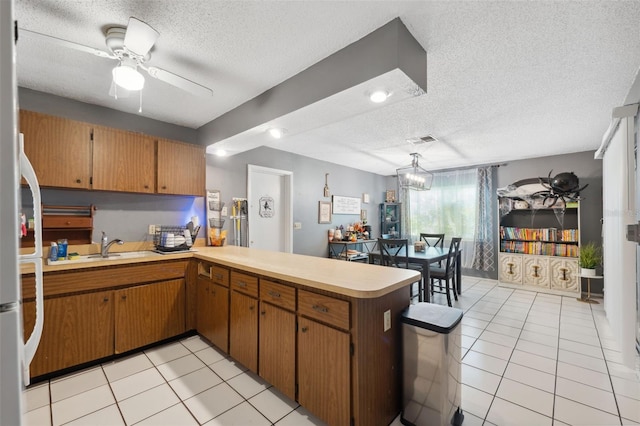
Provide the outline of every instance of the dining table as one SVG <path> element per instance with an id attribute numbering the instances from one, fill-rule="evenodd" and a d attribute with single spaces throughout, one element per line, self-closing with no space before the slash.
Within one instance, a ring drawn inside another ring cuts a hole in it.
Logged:
<path id="1" fill-rule="evenodd" d="M 445 261 L 449 253 L 449 248 L 433 247 L 427 247 L 422 251 L 415 251 L 414 245 L 408 245 L 406 248 L 409 262 L 422 265 L 423 278 L 419 292 L 419 301 L 430 302 L 430 292 L 428 288 L 426 292 L 424 287 L 429 285 L 430 281 L 430 269 L 434 263 Z M 454 290 L 459 296 L 461 293 L 461 254 L 462 250 L 457 250 L 455 272 L 455 286 Z M 368 252 L 369 263 L 380 263 L 381 255 L 379 252 Z M 406 250 L 402 249 L 397 255 L 404 256 Z"/>

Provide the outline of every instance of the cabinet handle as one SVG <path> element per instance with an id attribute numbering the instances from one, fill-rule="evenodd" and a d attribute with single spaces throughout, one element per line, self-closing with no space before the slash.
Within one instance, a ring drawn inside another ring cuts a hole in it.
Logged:
<path id="1" fill-rule="evenodd" d="M 144 189 L 149 189 L 149 185 L 144 185 Z"/>
<path id="2" fill-rule="evenodd" d="M 265 316 L 264 315 L 267 313 L 265 311 L 261 311 L 261 315 Z"/>
<path id="3" fill-rule="evenodd" d="M 126 300 L 127 296 L 126 295 L 122 295 L 121 298 L 122 300 Z"/>
<path id="4" fill-rule="evenodd" d="M 308 327 L 302 327 L 301 330 L 304 334 L 306 332 L 308 331 Z"/>
<path id="5" fill-rule="evenodd" d="M 566 268 L 560 268 L 559 270 L 561 271 L 562 275 L 560 279 L 562 281 L 568 281 L 567 275 L 568 269 Z"/>
<path id="6" fill-rule="evenodd" d="M 255 305 L 254 307 L 253 305 L 249 307 L 249 310 L 253 311 L 255 307 Z"/>
<path id="7" fill-rule="evenodd" d="M 247 285 L 247 283 L 243 281 L 238 281 L 237 284 L 239 287 L 246 287 Z"/>
<path id="8" fill-rule="evenodd" d="M 211 293 L 214 297 L 216 294 L 216 293 L 215 289 L 213 289 L 212 288 Z"/>
<path id="9" fill-rule="evenodd" d="M 540 267 L 537 265 L 533 265 L 532 267 L 534 271 L 533 273 L 533 277 L 535 278 L 539 278 L 541 276 L 538 273 L 538 271 Z"/>
<path id="10" fill-rule="evenodd" d="M 279 293 L 271 290 L 267 293 L 271 296 L 275 298 L 279 298 L 281 297 L 280 293 Z"/>
<path id="11" fill-rule="evenodd" d="M 313 305 L 312 308 L 313 309 L 319 312 L 324 313 L 328 313 L 329 309 L 327 307 L 320 305 Z"/>
<path id="12" fill-rule="evenodd" d="M 81 183 L 81 179 L 76 179 L 76 183 L 79 184 Z"/>
<path id="13" fill-rule="evenodd" d="M 513 267 L 516 265 L 513 263 L 507 263 L 508 269 L 507 274 L 513 275 L 514 274 L 513 269 Z"/>
<path id="14" fill-rule="evenodd" d="M 103 300 L 103 302 L 108 302 L 109 300 L 110 299 L 105 297 Z"/>
<path id="15" fill-rule="evenodd" d="M 72 222 L 68 221 L 67 220 L 66 225 L 71 225 L 71 223 Z"/>
<path id="16" fill-rule="evenodd" d="M 215 275 L 214 273 L 214 278 L 217 280 L 222 280 L 223 277 L 221 273 L 216 273 Z"/>
<path id="17" fill-rule="evenodd" d="M 160 188 L 164 190 L 168 188 L 166 186 L 162 186 L 162 187 Z"/>

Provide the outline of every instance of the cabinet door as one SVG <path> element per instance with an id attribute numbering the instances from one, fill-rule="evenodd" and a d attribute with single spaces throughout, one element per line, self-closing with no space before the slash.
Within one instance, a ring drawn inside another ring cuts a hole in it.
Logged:
<path id="1" fill-rule="evenodd" d="M 87 189 L 90 188 L 91 142 L 90 137 L 92 128 L 89 124 L 29 111 L 20 110 L 20 130 L 24 135 L 24 146 L 25 152 L 33 166 L 41 186 Z"/>
<path id="2" fill-rule="evenodd" d="M 348 425 L 350 421 L 350 363 L 349 334 L 334 329 L 303 317 L 298 317 L 298 403 L 331 425 Z"/>
<path id="3" fill-rule="evenodd" d="M 113 291 L 94 293 L 48 299 L 44 303 L 44 326 L 41 340 L 30 368 L 30 376 L 34 377 L 109 356 L 114 354 L 114 328 Z M 29 337 L 35 324 L 35 302 L 27 302 L 23 304 L 24 332 L 25 338 Z"/>
<path id="4" fill-rule="evenodd" d="M 212 283 L 209 287 L 210 289 L 210 305 L 211 326 L 209 334 L 207 337 L 213 344 L 226 353 L 228 353 L 229 339 L 229 289 Z"/>
<path id="5" fill-rule="evenodd" d="M 258 300 L 237 292 L 231 291 L 230 322 L 229 354 L 239 362 L 252 371 L 258 373 Z"/>
<path id="6" fill-rule="evenodd" d="M 184 279 L 178 279 L 124 289 L 115 291 L 115 345 L 116 353 L 121 353 L 183 333 L 185 329 L 185 292 Z"/>
<path id="7" fill-rule="evenodd" d="M 295 397 L 295 314 L 267 303 L 261 303 L 260 311 L 259 358 L 259 368 L 260 376 L 294 401 Z"/>
<path id="8" fill-rule="evenodd" d="M 210 288 L 212 285 L 209 281 L 202 279 L 198 279 L 197 282 L 197 331 L 208 340 L 211 340 L 211 336 L 213 327 L 212 303 L 212 299 L 210 296 Z"/>
<path id="9" fill-rule="evenodd" d="M 499 253 L 499 281 L 505 282 L 505 283 L 522 284 L 523 280 L 522 275 L 522 256 L 518 254 Z"/>
<path id="10" fill-rule="evenodd" d="M 172 141 L 164 139 L 159 139 L 157 149 L 157 192 L 164 194 L 178 194 L 203 196 L 205 191 L 205 149 L 203 146 Z"/>
<path id="11" fill-rule="evenodd" d="M 550 285 L 549 260 L 547 257 L 537 256 L 523 256 L 523 284 L 548 289 Z"/>
<path id="12" fill-rule="evenodd" d="M 577 259 L 553 258 L 550 261 L 551 289 L 558 290 L 580 292 L 580 282 Z"/>
<path id="13" fill-rule="evenodd" d="M 147 193 L 155 193 L 155 138 L 142 134 L 98 126 L 94 126 L 93 147 L 93 189 L 102 190 Z"/>

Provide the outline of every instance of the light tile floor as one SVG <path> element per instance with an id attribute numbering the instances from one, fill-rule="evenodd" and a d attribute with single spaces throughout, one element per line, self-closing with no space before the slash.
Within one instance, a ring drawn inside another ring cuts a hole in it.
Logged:
<path id="1" fill-rule="evenodd" d="M 464 425 L 640 425 L 640 381 L 634 371 L 623 367 L 601 305 L 590 305 L 579 302 L 574 298 L 497 287 L 495 281 L 463 276 L 464 293 L 455 305 L 465 311 L 462 323 L 462 408 L 465 413 Z M 196 336 L 32 386 L 26 391 L 25 418 L 26 425 L 273 425 L 321 425 L 320 421 L 258 377 Z M 436 295 L 435 302 L 445 304 L 444 295 Z M 398 417 L 392 424 L 401 425 Z"/>

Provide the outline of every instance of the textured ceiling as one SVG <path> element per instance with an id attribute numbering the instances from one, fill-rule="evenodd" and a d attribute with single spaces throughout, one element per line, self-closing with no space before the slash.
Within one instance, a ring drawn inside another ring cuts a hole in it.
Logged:
<path id="1" fill-rule="evenodd" d="M 427 52 L 427 93 L 301 132 L 293 132 L 275 143 L 265 138 L 264 145 L 385 175 L 393 174 L 396 168 L 410 163 L 410 151 L 422 153 L 421 166 L 434 170 L 597 149 L 608 124 L 612 108 L 622 104 L 640 65 L 640 1 L 537 2 L 367 1 L 272 1 L 16 0 L 16 15 L 20 27 L 102 49 L 106 28 L 115 25 L 124 26 L 132 15 L 148 23 L 161 33 L 148 64 L 167 69 L 213 89 L 214 96 L 205 100 L 148 77 L 143 94 L 143 116 L 196 129 L 266 91 L 398 17 Z M 114 62 L 60 46 L 21 38 L 18 47 L 18 80 L 19 86 L 137 114 L 138 97 L 116 100 L 108 95 Z M 429 134 L 438 138 L 438 142 L 413 147 L 405 140 Z"/>

